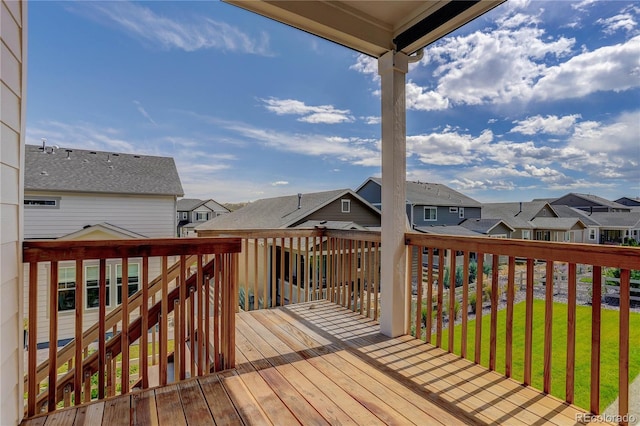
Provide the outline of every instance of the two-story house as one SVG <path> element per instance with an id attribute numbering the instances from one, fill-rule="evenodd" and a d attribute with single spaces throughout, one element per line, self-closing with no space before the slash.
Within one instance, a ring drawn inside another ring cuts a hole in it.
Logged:
<path id="1" fill-rule="evenodd" d="M 407 216 L 411 229 L 422 231 L 424 227 L 447 225 L 447 226 L 458 225 L 468 219 L 481 218 L 481 203 L 442 184 L 411 181 L 406 181 L 406 206 Z M 381 178 L 370 177 L 356 189 L 356 193 L 373 205 L 381 209 Z"/>
<path id="2" fill-rule="evenodd" d="M 197 199 L 184 198 L 177 201 L 177 214 L 176 218 L 178 222 L 177 229 L 177 236 L 182 237 L 195 237 L 194 227 L 198 225 L 218 216 L 230 212 L 229 209 L 212 199 L 203 200 Z"/>
<path id="3" fill-rule="evenodd" d="M 69 149 L 42 145 L 26 145 L 24 187 L 24 239 L 99 240 L 141 238 L 165 238 L 175 236 L 177 197 L 184 194 L 173 158 L 79 149 Z M 74 262 L 60 262 L 58 269 L 58 287 L 59 345 L 73 336 L 74 326 L 76 279 Z M 99 278 L 97 262 L 84 263 L 83 283 L 85 306 L 85 324 L 93 324 L 97 318 Z M 122 261 L 117 259 L 108 260 L 106 277 L 108 310 L 120 305 L 122 298 Z M 129 295 L 139 290 L 141 265 L 139 259 L 129 259 Z M 38 269 L 39 286 L 44 294 L 50 290 L 48 263 Z M 38 345 L 47 345 L 47 320 L 38 321 Z M 40 316 L 45 320 L 49 316 L 46 298 L 41 298 L 41 303 L 37 308 Z M 150 277 L 160 269 L 158 265 L 150 264 Z M 25 266 L 25 293 L 28 288 L 28 271 Z M 25 318 L 28 309 L 25 305 Z"/>

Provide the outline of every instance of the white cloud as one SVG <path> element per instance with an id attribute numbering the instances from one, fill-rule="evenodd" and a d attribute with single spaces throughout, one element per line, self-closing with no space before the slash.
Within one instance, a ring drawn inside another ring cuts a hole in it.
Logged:
<path id="1" fill-rule="evenodd" d="M 640 36 L 636 36 L 628 41 L 614 45 L 602 47 L 593 51 L 580 54 L 559 65 L 548 68 L 542 77 L 532 88 L 532 97 L 541 100 L 555 100 L 582 97 L 600 91 L 610 91 L 619 92 L 633 88 L 640 87 Z"/>
<path id="2" fill-rule="evenodd" d="M 568 134 L 574 125 L 577 119 L 581 117 L 579 114 L 573 114 L 560 117 L 553 115 L 548 115 L 545 117 L 538 115 L 522 120 L 513 122 L 516 126 L 511 129 L 510 132 L 515 132 L 527 135 L 533 135 L 539 133 L 558 135 Z"/>
<path id="3" fill-rule="evenodd" d="M 596 23 L 600 24 L 603 28 L 603 31 L 607 34 L 613 34 L 620 30 L 624 31 L 628 33 L 636 29 L 637 23 L 634 17 L 631 13 L 620 13 L 620 14 L 607 18 L 602 18 L 597 20 Z"/>
<path id="4" fill-rule="evenodd" d="M 378 74 L 378 63 L 377 59 L 363 54 L 358 54 L 356 58 L 356 63 L 350 66 L 349 69 L 354 70 L 361 73 L 370 75 L 375 82 L 379 82 L 380 78 Z"/>
<path id="5" fill-rule="evenodd" d="M 361 121 L 362 119 L 366 124 L 375 125 L 380 124 L 381 122 L 381 117 L 379 116 L 369 116 L 365 117 L 361 117 Z"/>
<path id="6" fill-rule="evenodd" d="M 136 106 L 137 109 L 141 114 L 145 118 L 154 125 L 157 126 L 157 124 L 151 117 L 139 101 L 135 100 L 133 102 Z"/>
<path id="7" fill-rule="evenodd" d="M 258 38 L 253 38 L 238 28 L 231 25 L 202 16 L 193 16 L 179 20 L 175 17 L 161 16 L 142 4 L 125 1 L 113 1 L 111 2 L 88 2 L 72 4 L 71 10 L 87 15 L 99 22 L 111 24 L 128 34 L 147 43 L 165 49 L 178 49 L 186 51 L 193 51 L 201 49 L 210 49 L 270 56 L 268 35 L 263 34 Z"/>
<path id="8" fill-rule="evenodd" d="M 410 79 L 406 86 L 406 105 L 407 109 L 412 110 L 430 111 L 447 109 L 449 106 L 449 100 L 437 92 L 426 90 L 413 82 Z"/>
<path id="9" fill-rule="evenodd" d="M 417 155 L 420 162 L 425 164 L 442 165 L 462 165 L 469 164 L 477 160 L 477 152 L 481 147 L 490 144 L 493 138 L 493 134 L 490 130 L 486 130 L 476 137 L 468 134 L 464 134 L 450 128 L 446 128 L 443 132 L 426 134 L 415 135 L 407 137 L 407 155 Z"/>
<path id="10" fill-rule="evenodd" d="M 111 128 L 106 128 L 83 122 L 72 124 L 51 120 L 27 126 L 26 139 L 26 143 L 31 144 L 41 144 L 41 138 L 46 138 L 49 145 L 56 145 L 67 148 L 90 149 L 128 153 L 147 153 L 139 150 L 131 143 L 120 137 L 120 132 Z"/>
<path id="11" fill-rule="evenodd" d="M 335 124 L 347 122 L 354 122 L 355 118 L 351 114 L 349 110 L 340 110 L 331 105 L 309 106 L 300 101 L 292 99 L 284 99 L 271 98 L 267 99 L 260 99 L 265 105 L 266 109 L 279 115 L 300 115 L 299 121 L 311 123 Z"/>
<path id="12" fill-rule="evenodd" d="M 290 183 L 287 181 L 276 181 L 271 183 L 271 186 L 282 186 L 287 185 Z"/>

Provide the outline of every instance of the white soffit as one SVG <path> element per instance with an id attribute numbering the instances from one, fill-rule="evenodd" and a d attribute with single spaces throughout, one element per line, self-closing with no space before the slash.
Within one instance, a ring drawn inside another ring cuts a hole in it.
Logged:
<path id="1" fill-rule="evenodd" d="M 379 57 L 388 51 L 395 50 L 410 54 L 444 36 L 505 1 L 506 0 L 488 0 L 470 1 L 458 0 L 418 1 L 390 0 L 370 1 L 282 0 L 222 0 L 228 3 L 275 20 L 374 57 Z"/>

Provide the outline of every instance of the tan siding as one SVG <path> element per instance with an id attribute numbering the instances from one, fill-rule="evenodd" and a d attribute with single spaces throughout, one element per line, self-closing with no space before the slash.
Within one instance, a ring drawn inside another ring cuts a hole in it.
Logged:
<path id="1" fill-rule="evenodd" d="M 26 81 L 26 71 L 22 60 L 26 55 L 26 16 L 25 3 L 16 1 L 0 1 L 0 10 L 0 178 L 2 183 L 0 193 L 0 213 L 1 217 L 0 234 L 0 342 L 0 372 L 0 411 L 3 424 L 18 424 L 23 417 L 23 356 L 22 333 L 23 328 L 21 259 L 22 221 L 22 210 L 21 206 L 23 179 L 24 128 L 26 124 L 22 120 L 25 108 L 24 101 L 24 92 Z"/>
<path id="2" fill-rule="evenodd" d="M 353 196 L 348 194 L 313 213 L 305 218 L 302 222 L 309 220 L 320 220 L 343 221 L 352 221 L 362 226 L 380 226 L 380 214 L 374 212 Z M 341 199 L 347 199 L 351 200 L 351 209 L 350 213 L 341 213 Z"/>

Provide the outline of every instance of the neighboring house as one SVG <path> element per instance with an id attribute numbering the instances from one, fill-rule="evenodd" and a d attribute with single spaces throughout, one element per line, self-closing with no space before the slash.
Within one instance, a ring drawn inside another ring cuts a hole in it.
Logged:
<path id="1" fill-rule="evenodd" d="M 185 199 L 177 200 L 177 214 L 176 218 L 178 222 L 177 229 L 177 236 L 182 237 L 191 237 L 195 236 L 194 228 L 198 225 L 218 216 L 230 212 L 230 210 L 212 199 L 205 200 L 195 199 Z"/>
<path id="2" fill-rule="evenodd" d="M 630 207 L 640 207 L 640 197 L 623 197 L 614 201 L 614 202 Z"/>
<path id="3" fill-rule="evenodd" d="M 578 217 L 560 217 L 549 203 L 545 201 L 535 201 L 531 202 L 489 203 L 482 205 L 482 219 L 501 219 L 506 224 L 513 229 L 511 238 L 548 241 L 583 242 L 583 230 L 587 227 Z"/>
<path id="4" fill-rule="evenodd" d="M 301 229 L 313 229 L 317 227 L 333 229 L 363 230 L 380 229 L 381 212 L 349 188 L 331 191 L 301 194 L 257 200 L 231 213 L 219 216 L 195 227 L 198 236 L 225 235 L 226 231 L 241 230 L 278 229 L 292 228 Z M 272 294 L 264 294 L 262 285 L 258 286 L 258 295 L 244 294 L 244 287 L 254 288 L 256 276 L 267 277 L 269 289 L 273 284 L 272 280 L 275 276 L 278 304 L 282 291 L 285 303 L 297 302 L 299 291 L 303 290 L 308 283 L 316 283 L 325 289 L 326 282 L 320 283 L 320 276 L 326 276 L 326 271 L 321 272 L 311 266 L 319 264 L 326 265 L 326 262 L 315 262 L 314 257 L 319 256 L 327 257 L 326 242 L 293 238 L 290 242 L 274 238 L 261 240 L 249 239 L 243 250 L 248 250 L 250 261 L 245 266 L 245 256 L 239 256 L 239 271 L 248 271 L 240 275 L 240 306 L 247 309 L 253 306 L 252 299 L 257 296 L 262 306 L 265 298 L 269 299 Z M 268 268 L 273 264 L 277 265 L 274 274 L 265 272 L 263 264 Z M 289 275 L 294 279 L 290 287 L 288 279 Z M 283 257 L 284 270 L 279 266 Z"/>
<path id="5" fill-rule="evenodd" d="M 408 221 L 412 229 L 417 230 L 421 227 L 445 225 L 447 226 L 458 225 L 466 219 L 481 217 L 481 203 L 454 190 L 442 184 L 406 181 L 406 204 Z M 381 209 L 381 178 L 369 177 L 356 191 L 359 195 L 375 206 Z"/>
<path id="6" fill-rule="evenodd" d="M 554 205 L 553 208 L 560 217 L 569 217 L 578 218 L 587 226 L 584 237 L 582 242 L 597 244 L 620 244 L 630 239 L 640 242 L 640 211 L 634 210 L 627 212 L 589 212 L 579 209 L 561 205 Z"/>
<path id="7" fill-rule="evenodd" d="M 26 145 L 25 162 L 24 229 L 25 239 L 97 240 L 174 237 L 176 228 L 176 199 L 184 194 L 173 158 L 40 146 Z M 75 295 L 75 262 L 60 262 L 58 269 L 59 345 L 74 336 Z M 85 326 L 97 322 L 98 261 L 84 261 Z M 108 311 L 121 303 L 122 259 L 109 259 L 107 263 L 107 277 Z M 48 345 L 48 310 L 46 298 L 40 298 L 38 330 L 38 346 Z M 129 259 L 129 295 L 139 289 L 141 266 L 139 259 Z M 38 284 L 44 294 L 49 291 L 50 264 L 39 264 Z M 28 268 L 25 264 L 25 307 L 28 300 Z M 150 264 L 150 279 L 160 269 L 153 260 Z"/>
<path id="8" fill-rule="evenodd" d="M 588 212 L 628 212 L 632 209 L 622 204 L 607 200 L 601 197 L 589 194 L 570 193 L 550 202 L 551 206 L 558 205 L 564 205 L 582 210 Z"/>

